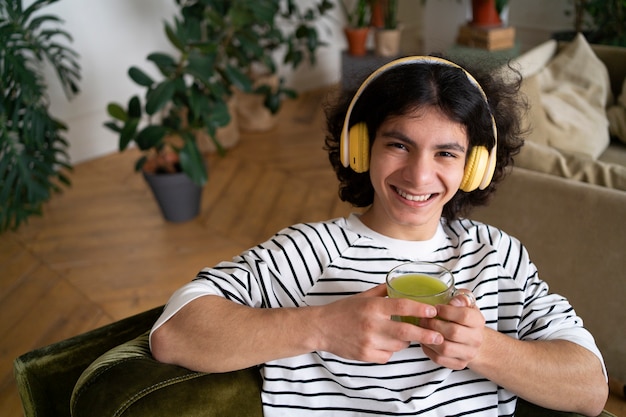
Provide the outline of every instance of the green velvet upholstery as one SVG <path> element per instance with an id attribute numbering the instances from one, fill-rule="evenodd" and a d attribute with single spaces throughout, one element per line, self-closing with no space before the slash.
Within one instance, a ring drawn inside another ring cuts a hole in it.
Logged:
<path id="1" fill-rule="evenodd" d="M 162 307 L 153 309 L 97 329 L 45 347 L 31 351 L 17 358 L 14 362 L 14 372 L 24 411 L 25 417 L 45 417 L 70 416 L 70 398 L 75 384 L 81 374 L 95 359 L 109 350 L 140 335 L 150 328 L 162 311 Z"/>
<path id="2" fill-rule="evenodd" d="M 262 416 L 260 397 L 261 378 L 256 368 L 220 374 L 207 374 L 191 371 L 181 367 L 159 363 L 149 354 L 148 331 L 137 338 L 109 351 L 87 368 L 75 386 L 70 405 L 73 417 L 135 416 L 175 416 L 179 414 L 186 416 Z"/>
<path id="3" fill-rule="evenodd" d="M 157 308 L 64 341 L 28 353 L 15 360 L 15 373 L 26 417 L 68 416 L 79 417 L 87 416 L 93 417 L 214 416 L 226 417 L 235 416 L 262 416 L 260 397 L 260 378 L 257 369 L 251 368 L 239 371 L 219 374 L 206 374 L 192 371 L 176 366 L 159 363 L 151 356 L 148 346 L 148 330 L 161 312 L 161 308 Z M 516 412 L 518 417 L 564 416 L 576 416 L 577 414 L 556 412 L 544 409 L 520 400 Z"/>

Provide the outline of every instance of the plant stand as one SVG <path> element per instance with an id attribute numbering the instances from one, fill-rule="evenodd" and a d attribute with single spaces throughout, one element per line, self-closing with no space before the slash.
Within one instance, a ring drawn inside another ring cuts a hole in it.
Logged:
<path id="1" fill-rule="evenodd" d="M 151 189 L 161 210 L 163 217 L 168 221 L 178 223 L 188 221 L 194 218 L 199 214 L 202 191 L 202 187 L 196 184 L 184 173 L 162 174 L 151 174 L 143 172 L 144 177 Z"/>

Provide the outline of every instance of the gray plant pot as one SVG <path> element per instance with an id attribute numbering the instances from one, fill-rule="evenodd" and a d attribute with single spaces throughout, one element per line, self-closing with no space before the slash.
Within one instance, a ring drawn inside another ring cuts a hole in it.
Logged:
<path id="1" fill-rule="evenodd" d="M 185 173 L 163 174 L 150 174 L 143 172 L 144 177 L 151 189 L 161 210 L 162 214 L 167 221 L 178 223 L 188 221 L 199 215 L 202 191 L 202 187 L 197 185 Z"/>

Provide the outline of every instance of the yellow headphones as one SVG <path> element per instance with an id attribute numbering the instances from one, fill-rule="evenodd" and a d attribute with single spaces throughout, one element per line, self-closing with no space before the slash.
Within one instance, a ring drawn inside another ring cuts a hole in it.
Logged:
<path id="1" fill-rule="evenodd" d="M 441 58 L 426 56 L 410 56 L 391 61 L 373 72 L 358 89 L 349 106 L 344 122 L 340 144 L 340 156 L 344 168 L 349 166 L 356 172 L 361 173 L 369 170 L 370 151 L 368 130 L 365 122 L 360 122 L 349 128 L 349 122 L 352 110 L 358 99 L 368 84 L 388 69 L 401 65 L 426 63 L 444 65 L 461 69 L 472 84 L 478 89 L 486 103 L 488 103 L 487 97 L 482 88 L 473 76 L 459 65 Z M 492 179 L 496 165 L 497 129 L 494 117 L 490 113 L 494 138 L 494 145 L 490 152 L 483 146 L 474 146 L 466 163 L 463 179 L 459 188 L 467 193 L 478 188 L 482 190 L 488 186 Z"/>

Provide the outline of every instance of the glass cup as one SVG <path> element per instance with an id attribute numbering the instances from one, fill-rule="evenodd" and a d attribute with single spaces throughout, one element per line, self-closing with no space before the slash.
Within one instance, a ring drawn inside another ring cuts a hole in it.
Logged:
<path id="1" fill-rule="evenodd" d="M 433 305 L 446 304 L 458 293 L 455 287 L 454 277 L 451 271 L 438 264 L 429 262 L 416 261 L 402 264 L 392 269 L 387 275 L 386 279 L 387 293 L 390 298 L 406 298 L 423 303 Z M 392 316 L 392 320 L 405 322 L 419 325 L 419 318 L 410 316 Z"/>

